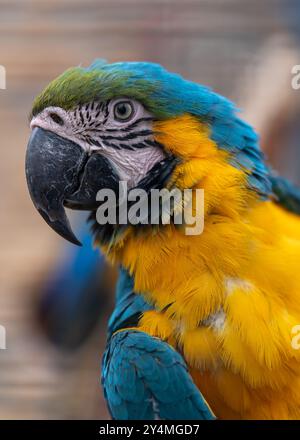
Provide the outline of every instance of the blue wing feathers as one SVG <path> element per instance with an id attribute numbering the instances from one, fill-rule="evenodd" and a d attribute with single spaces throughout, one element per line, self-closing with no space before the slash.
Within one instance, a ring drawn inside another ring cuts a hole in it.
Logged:
<path id="1" fill-rule="evenodd" d="M 102 380 L 105 395 L 113 418 L 126 420 L 139 419 L 164 419 L 168 420 L 181 419 L 213 419 L 214 417 L 211 412 L 189 374 L 183 358 L 165 342 L 139 331 L 131 330 L 125 330 L 113 334 L 103 359 Z"/>

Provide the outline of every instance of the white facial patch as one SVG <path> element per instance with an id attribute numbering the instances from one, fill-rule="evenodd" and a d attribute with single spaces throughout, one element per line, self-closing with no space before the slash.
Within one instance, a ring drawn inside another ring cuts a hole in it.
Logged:
<path id="1" fill-rule="evenodd" d="M 136 186 L 147 174 L 154 165 L 165 158 L 165 154 L 162 148 L 155 140 L 153 134 L 153 119 L 150 113 L 146 111 L 140 103 L 134 100 L 125 98 L 121 98 L 106 102 L 94 102 L 77 107 L 71 111 L 67 111 L 59 107 L 48 107 L 32 119 L 30 128 L 39 127 L 51 131 L 62 137 L 69 139 L 80 146 L 89 154 L 100 154 L 107 158 L 113 166 L 118 174 L 120 179 L 127 182 L 129 188 Z M 132 116 L 124 121 L 116 119 L 116 105 L 124 102 L 129 103 L 132 109 Z"/>
<path id="2" fill-rule="evenodd" d="M 154 147 L 147 147 L 131 151 L 132 150 L 112 150 L 111 148 L 103 146 L 101 150 L 101 154 L 108 158 L 113 165 L 121 180 L 126 181 L 129 189 L 136 186 L 155 164 L 163 160 L 165 156 L 161 149 Z"/>

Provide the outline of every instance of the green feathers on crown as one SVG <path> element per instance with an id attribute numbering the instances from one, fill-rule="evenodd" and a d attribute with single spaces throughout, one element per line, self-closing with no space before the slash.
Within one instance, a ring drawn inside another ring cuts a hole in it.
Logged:
<path id="1" fill-rule="evenodd" d="M 150 84 L 147 80 L 139 79 L 131 80 L 132 75 L 127 71 L 114 69 L 113 71 L 104 70 L 93 67 L 87 68 L 75 67 L 67 70 L 61 75 L 52 81 L 34 101 L 32 110 L 31 117 L 36 115 L 47 107 L 51 106 L 60 107 L 66 110 L 70 110 L 74 108 L 78 105 L 82 105 L 94 101 L 103 101 L 111 99 L 115 97 L 130 97 L 141 101 L 151 110 L 155 103 L 150 99 L 150 95 L 155 86 Z"/>

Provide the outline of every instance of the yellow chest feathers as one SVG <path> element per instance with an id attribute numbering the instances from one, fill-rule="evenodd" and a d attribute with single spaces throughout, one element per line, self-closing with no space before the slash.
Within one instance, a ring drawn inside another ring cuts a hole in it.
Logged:
<path id="1" fill-rule="evenodd" d="M 155 233 L 150 229 L 140 234 L 129 229 L 124 240 L 111 249 L 104 249 L 112 260 L 122 264 L 134 277 L 135 291 L 141 293 L 155 307 L 154 311 L 146 312 L 139 323 L 139 327 L 150 334 L 166 340 L 184 355 L 195 381 L 218 417 L 231 418 L 300 418 L 300 350 L 295 350 L 291 344 L 293 327 L 300 324 L 300 219 L 269 202 L 263 202 L 247 189 L 245 183 L 246 175 L 228 164 L 225 153 L 219 151 L 208 137 L 207 128 L 195 123 L 191 118 L 183 117 L 175 125 L 178 130 L 174 132 L 174 124 L 158 123 L 158 140 L 184 159 L 174 173 L 173 184 L 180 188 L 200 187 L 205 190 L 204 214 L 206 218 L 202 235 L 188 236 L 172 225 L 165 226 Z M 187 132 L 179 124 L 189 125 L 189 140 L 183 138 Z"/>
<path id="2" fill-rule="evenodd" d="M 166 340 L 182 352 L 189 366 L 194 379 L 218 417 L 277 418 L 300 417 L 300 352 L 291 347 L 292 331 L 295 325 L 300 324 L 300 273 L 299 269 L 300 253 L 299 219 L 268 202 L 258 202 L 243 219 L 235 220 L 213 214 L 206 219 L 204 231 L 200 236 L 186 236 L 170 225 L 155 235 L 151 233 L 127 238 L 126 245 L 115 250 L 111 256 L 120 262 L 134 275 L 136 292 L 141 292 L 155 307 L 156 311 L 146 312 L 140 322 L 140 329 Z"/>

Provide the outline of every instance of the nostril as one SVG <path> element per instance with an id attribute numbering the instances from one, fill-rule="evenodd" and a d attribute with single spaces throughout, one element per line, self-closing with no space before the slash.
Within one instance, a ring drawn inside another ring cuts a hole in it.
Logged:
<path id="1" fill-rule="evenodd" d="M 53 121 L 59 125 L 64 125 L 64 122 L 62 118 L 56 113 L 50 113 L 50 115 L 49 115 Z"/>

